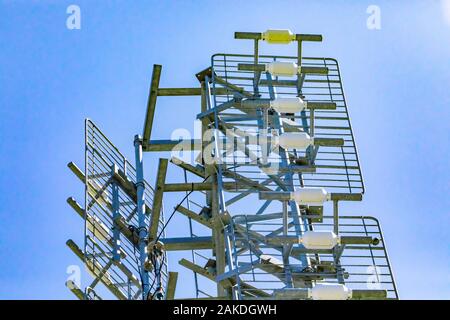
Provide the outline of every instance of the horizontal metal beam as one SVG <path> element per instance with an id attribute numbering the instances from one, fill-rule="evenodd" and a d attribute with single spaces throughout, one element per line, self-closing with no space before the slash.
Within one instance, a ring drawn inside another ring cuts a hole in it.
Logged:
<path id="1" fill-rule="evenodd" d="M 255 109 L 258 107 L 267 108 L 271 107 L 271 103 L 272 99 L 266 99 L 262 98 L 264 99 L 248 99 L 242 100 L 239 105 L 243 108 L 250 109 Z M 307 109 L 322 110 L 335 110 L 336 108 L 336 103 L 328 102 L 311 102 L 307 101 L 306 107 Z M 292 84 L 296 84 L 296 82 Z M 234 104 L 238 104 L 237 102 Z"/>
<path id="2" fill-rule="evenodd" d="M 268 191 L 267 191 L 261 191 L 263 192 L 259 192 L 259 199 L 262 200 L 271 200 L 290 201 L 291 199 L 291 193 L 289 192 Z"/>
<path id="3" fill-rule="evenodd" d="M 238 63 L 238 67 L 237 65 L 239 71 L 254 71 L 265 72 L 266 70 L 266 65 L 264 64 L 256 64 L 242 63 Z"/>
<path id="4" fill-rule="evenodd" d="M 271 237 L 266 236 L 265 241 L 268 244 L 273 245 L 294 244 L 301 244 L 301 237 L 292 235 L 286 236 L 276 235 L 278 236 L 269 236 Z M 376 244 L 380 241 L 378 239 L 367 236 L 340 236 L 340 244 Z M 316 249 L 309 251 L 315 252 Z M 307 250 L 309 249 L 304 248 Z"/>
<path id="5" fill-rule="evenodd" d="M 262 33 L 260 32 L 235 32 L 234 36 L 236 40 L 237 39 L 244 39 L 261 40 L 262 38 Z"/>
<path id="6" fill-rule="evenodd" d="M 341 244 L 346 244 L 344 245 L 351 244 L 359 244 L 376 245 L 379 243 L 379 239 L 371 237 L 372 236 L 340 236 L 340 240 Z"/>
<path id="7" fill-rule="evenodd" d="M 313 165 L 290 165 L 286 167 L 280 167 L 278 170 L 279 173 L 298 172 L 308 172 L 312 173 L 316 172 L 316 167 Z"/>
<path id="8" fill-rule="evenodd" d="M 263 191 L 259 192 L 259 199 L 264 200 L 274 200 L 287 201 L 291 200 L 291 197 L 290 192 L 268 191 Z M 331 193 L 330 196 L 330 200 L 349 201 L 361 201 L 362 199 L 362 194 L 358 193 Z"/>
<path id="9" fill-rule="evenodd" d="M 261 79 L 259 83 L 261 87 L 262 86 L 267 86 L 271 85 L 275 87 L 296 87 L 298 81 L 294 80 L 278 80 L 274 79 L 270 82 L 265 79 Z M 333 80 L 325 80 L 316 79 L 312 80 L 306 80 L 303 82 L 308 83 L 329 83 L 335 81 Z M 336 80 L 337 83 L 340 82 Z"/>
<path id="10" fill-rule="evenodd" d="M 296 288 L 284 288 L 282 289 L 275 289 L 273 292 L 273 297 L 276 299 L 286 300 L 307 299 L 309 298 L 309 293 L 308 289 Z"/>
<path id="11" fill-rule="evenodd" d="M 168 183 L 164 185 L 164 191 L 167 192 L 174 192 L 193 191 L 202 191 L 211 190 L 212 186 L 210 183 Z"/>
<path id="12" fill-rule="evenodd" d="M 362 199 L 362 194 L 360 193 L 331 193 L 331 200 L 346 201 L 361 201 Z"/>
<path id="13" fill-rule="evenodd" d="M 272 99 L 261 98 L 263 99 L 245 99 L 238 102 L 232 100 L 224 103 L 215 108 L 209 110 L 203 113 L 197 114 L 197 119 L 201 119 L 206 117 L 210 117 L 214 116 L 215 111 L 220 112 L 225 110 L 233 106 L 245 112 L 251 111 L 255 111 L 256 108 L 270 108 Z M 328 102 L 307 102 L 306 109 L 323 110 L 336 110 L 336 103 Z M 293 82 L 292 85 L 295 86 L 297 82 Z"/>
<path id="14" fill-rule="evenodd" d="M 209 183 L 169 183 L 164 185 L 164 192 L 172 192 L 193 191 L 206 191 L 212 189 L 212 185 Z M 227 190 L 248 189 L 250 187 L 246 184 L 241 182 L 223 182 L 223 190 Z"/>
<path id="15" fill-rule="evenodd" d="M 158 88 L 157 93 L 158 96 L 200 96 L 201 94 L 201 88 L 199 87 L 197 88 Z M 219 88 L 211 89 L 211 93 L 217 95 L 226 95 L 230 93 L 229 89 L 217 87 Z"/>
<path id="16" fill-rule="evenodd" d="M 279 299 L 287 300 L 298 299 L 310 299 L 310 289 L 298 288 L 285 288 L 281 289 L 276 289 L 273 294 L 274 298 Z M 351 300 L 356 299 L 354 300 L 363 299 L 385 299 L 387 296 L 387 290 L 365 290 L 353 289 L 352 294 Z"/>
<path id="17" fill-rule="evenodd" d="M 235 32 L 234 36 L 236 40 L 237 39 L 259 40 L 262 40 L 263 36 L 263 33 L 259 32 Z M 295 40 L 298 41 L 308 41 L 321 42 L 323 38 L 322 39 L 322 35 L 314 34 L 295 34 Z"/>
<path id="18" fill-rule="evenodd" d="M 266 65 L 264 64 L 256 64 L 238 63 L 238 70 L 243 71 L 248 71 L 265 72 L 266 70 Z M 302 66 L 300 69 L 300 73 L 307 74 L 328 74 L 329 70 L 327 67 L 316 67 Z"/>
<path id="19" fill-rule="evenodd" d="M 298 84 L 299 83 L 295 80 L 279 80 L 273 79 L 270 81 L 269 81 L 265 79 L 261 79 L 259 83 L 261 87 L 262 86 L 268 86 L 270 85 L 276 87 L 296 87 Z"/>
<path id="20" fill-rule="evenodd" d="M 296 34 L 295 36 L 297 41 L 306 41 L 321 42 L 323 39 L 322 35 L 316 34 Z"/>
<path id="21" fill-rule="evenodd" d="M 176 147 L 181 148 L 186 151 L 188 150 L 193 151 L 201 150 L 201 139 L 192 139 L 188 140 L 150 140 L 143 150 L 143 151 L 148 152 L 155 152 L 172 151 Z"/>
<path id="22" fill-rule="evenodd" d="M 205 236 L 207 237 L 185 237 L 169 238 L 165 238 L 160 240 L 164 245 L 165 251 L 173 251 L 192 250 L 213 249 L 213 242 L 212 237 Z"/>
<path id="23" fill-rule="evenodd" d="M 328 138 L 314 138 L 314 145 L 317 146 L 343 146 L 344 144 L 344 140 L 340 138 L 336 139 Z"/>
<path id="24" fill-rule="evenodd" d="M 326 67 L 313 67 L 301 66 L 300 71 L 303 74 L 323 74 L 325 75 L 329 73 L 329 69 Z"/>
<path id="25" fill-rule="evenodd" d="M 360 289 L 358 290 L 354 289 L 356 290 L 352 290 L 352 299 L 358 300 L 359 299 L 386 299 L 387 297 L 387 290 L 366 290 Z"/>
<path id="26" fill-rule="evenodd" d="M 271 237 L 266 236 L 265 238 L 265 242 L 268 244 L 272 245 L 276 245 L 280 246 L 284 244 L 300 244 L 301 242 L 301 237 L 299 236 L 292 236 L 294 235 L 284 236 L 279 235 L 275 236 L 269 236 Z"/>
<path id="27" fill-rule="evenodd" d="M 307 108 L 309 109 L 320 110 L 335 110 L 337 106 L 336 107 L 336 103 L 326 102 L 309 102 L 308 100 L 307 104 Z"/>

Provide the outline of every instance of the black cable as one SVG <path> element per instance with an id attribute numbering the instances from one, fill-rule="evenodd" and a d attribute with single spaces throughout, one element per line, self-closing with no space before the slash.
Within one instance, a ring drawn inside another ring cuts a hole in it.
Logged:
<path id="1" fill-rule="evenodd" d="M 141 271 L 141 264 L 139 260 L 136 255 L 136 248 L 134 244 L 133 245 L 133 254 L 138 268 L 140 280 L 142 291 L 142 300 L 145 300 L 144 291 L 144 286 L 143 279 Z M 135 230 L 139 230 L 139 228 L 136 229 L 133 225 L 130 225 L 128 228 L 133 234 Z M 145 272 L 144 270 L 143 272 Z M 139 234 L 139 231 L 138 232 Z"/>
<path id="2" fill-rule="evenodd" d="M 155 241 L 155 245 L 156 244 L 164 231 L 166 227 L 177 210 L 180 205 L 191 195 L 194 190 L 194 183 L 191 183 L 191 191 L 185 195 L 185 196 L 177 205 L 174 209 L 169 218 L 165 224 L 157 237 Z M 210 177 L 209 175 L 201 182 L 203 183 Z"/>
<path id="3" fill-rule="evenodd" d="M 154 243 L 157 244 L 166 227 L 167 226 L 179 207 L 192 193 L 194 191 L 194 183 L 191 183 L 191 188 L 190 192 L 186 194 L 184 198 L 180 201 L 174 209 L 169 218 L 158 235 Z M 164 263 L 160 263 L 160 268 L 156 271 L 155 269 L 155 276 L 149 288 L 148 294 L 152 291 L 157 278 L 160 276 L 162 270 L 163 264 Z M 139 272 L 142 290 L 142 298 L 144 301 L 149 296 L 145 297 L 144 295 L 143 280 L 141 272 Z M 133 246 L 134 256 L 139 269 L 140 269 L 140 261 L 137 259 L 136 254 L 135 246 Z M 134 226 L 130 226 L 130 231 L 132 231 L 137 230 L 139 234 L 139 228 L 136 229 Z M 206 181 L 209 177 L 208 175 L 202 182 L 202 183 Z M 164 259 L 164 255 L 163 253 L 161 261 L 165 260 Z"/>
<path id="4" fill-rule="evenodd" d="M 147 301 L 148 299 L 148 295 L 151 294 L 151 290 L 152 291 L 157 278 L 160 276 L 162 270 L 163 264 L 164 263 L 160 263 L 160 266 L 158 271 L 155 270 L 155 276 L 153 280 L 151 285 L 147 294 Z M 161 257 L 162 257 L 161 261 L 164 261 L 164 252 Z"/>
<path id="5" fill-rule="evenodd" d="M 155 246 L 163 233 L 165 229 L 181 204 L 191 195 L 194 190 L 194 183 L 191 183 L 191 190 L 185 196 L 177 205 L 169 217 L 167 221 L 164 225 L 162 229 L 154 242 Z M 160 266 L 159 270 L 155 273 L 155 277 L 148 293 L 150 294 L 151 289 L 152 290 L 156 280 L 159 277 L 162 270 L 163 263 L 161 263 Z M 209 175 L 201 182 L 203 183 L 211 176 Z M 161 259 L 162 261 L 165 259 Z M 164 257 L 164 253 L 163 256 L 161 257 Z"/>

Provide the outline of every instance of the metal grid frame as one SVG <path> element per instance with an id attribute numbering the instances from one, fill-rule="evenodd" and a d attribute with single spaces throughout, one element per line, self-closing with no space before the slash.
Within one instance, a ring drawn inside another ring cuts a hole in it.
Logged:
<path id="1" fill-rule="evenodd" d="M 129 240 L 134 254 L 139 250 L 139 259 L 134 256 L 143 287 L 143 299 L 151 290 L 148 275 L 142 276 L 146 269 L 145 260 L 155 253 L 147 253 L 146 246 L 151 243 L 154 251 L 160 239 L 163 252 L 190 250 L 192 261 L 181 259 L 179 264 L 194 272 L 196 297 L 216 298 L 199 288 L 198 275 L 217 283 L 217 297 L 231 299 L 275 299 L 291 294 L 298 298 L 323 280 L 349 285 L 356 295 L 351 298 L 399 298 L 378 221 L 372 217 L 340 216 L 339 201 L 361 201 L 365 188 L 337 61 L 331 58 L 302 57 L 302 41 L 322 41 L 322 35 L 294 34 L 284 29 L 284 39 L 297 42 L 297 56 L 258 55 L 258 41 L 265 40 L 266 33 L 236 32 L 234 38 L 254 40 L 254 55 L 218 53 L 212 56 L 210 66 L 196 74 L 201 88 L 159 88 L 162 65 L 154 65 L 142 137 L 135 136 L 136 171 L 111 143 L 105 156 L 98 140 L 107 145 L 111 142 L 102 134 L 89 136 L 97 127 L 86 121 L 86 201 L 85 256 L 95 273 L 94 285 L 101 280 L 118 298 L 137 298 L 139 291 L 129 291 L 127 297 L 116 287 L 124 284 L 117 274 L 115 282 L 105 278 L 105 270 L 116 267 L 123 255 L 130 258 L 129 246 L 122 243 L 118 252 L 117 238 Z M 201 96 L 199 119 L 202 127 L 202 139 L 177 140 L 151 140 L 157 96 Z M 170 162 L 184 170 L 184 182 L 166 183 L 168 159 L 160 157 L 154 190 L 143 181 L 142 152 L 173 151 L 181 144 L 191 152 L 201 151 L 196 166 L 171 156 Z M 176 212 L 187 216 L 190 237 L 161 238 L 163 195 L 167 192 L 184 192 L 186 202 L 179 203 L 170 217 Z M 304 248 L 300 240 L 306 231 L 331 230 L 336 237 L 345 237 L 345 241 L 326 250 Z M 298 204 L 291 192 L 304 187 L 320 187 L 332 204 L 333 217 L 324 216 L 325 205 Z M 271 143 L 286 132 L 303 132 L 313 138 L 304 150 L 297 143 L 299 150 Z M 277 112 L 272 104 L 279 97 L 299 97 L 308 102 L 297 114 Z M 273 76 L 264 64 L 279 60 L 294 63 L 290 78 Z M 165 259 L 164 279 L 160 285 L 167 288 L 166 299 L 174 299 L 178 273 L 168 271 Z M 130 199 L 137 203 L 138 222 L 127 207 Z M 198 235 L 193 229 L 193 221 L 202 226 L 209 236 Z M 136 233 L 122 235 L 129 224 L 140 225 Z M 188 182 L 187 171 L 192 174 L 203 182 Z M 278 165 L 276 171 L 268 171 L 266 163 Z M 99 235 L 97 228 L 105 227 L 107 236 Z M 271 154 L 264 152 L 270 139 Z M 135 276 L 121 269 L 130 280 Z M 98 241 L 104 247 L 98 256 Z M 97 221 L 94 229 L 89 227 L 90 221 Z M 212 156 L 216 161 L 205 161 L 206 156 Z M 262 267 L 264 272 L 260 274 L 254 270 Z M 107 263 L 97 261 L 101 258 L 109 259 Z M 198 204 L 196 196 L 205 198 Z M 71 290 L 78 296 L 84 297 L 76 290 Z M 211 258 L 204 252 L 211 249 Z M 374 290 L 363 288 L 378 285 Z M 278 255 L 283 260 L 271 260 Z M 109 156 L 116 159 L 108 162 Z"/>
<path id="2" fill-rule="evenodd" d="M 125 299 L 140 299 L 142 294 L 139 264 L 139 251 L 137 242 L 138 236 L 136 231 L 139 227 L 136 199 L 114 178 L 118 174 L 131 186 L 136 185 L 136 171 L 134 167 L 127 159 L 108 139 L 91 120 L 87 119 L 85 126 L 85 140 L 86 144 L 85 155 L 85 183 L 86 187 L 85 198 L 86 217 L 85 222 L 85 240 L 84 244 L 85 262 L 91 270 L 90 272 L 95 278 L 94 282 L 98 282 L 100 278 L 105 277 L 122 293 L 118 298 Z M 148 226 L 151 205 L 153 198 L 153 188 L 145 181 L 145 203 L 147 207 L 145 222 Z M 168 271 L 167 256 L 162 267 L 161 273 L 163 284 L 167 282 Z M 161 214 L 158 231 L 161 231 L 164 224 L 164 215 Z M 155 281 L 154 275 L 150 273 L 150 284 Z M 114 223 L 118 220 L 122 223 Z M 114 254 L 119 250 L 120 254 Z"/>
<path id="3" fill-rule="evenodd" d="M 303 57 L 302 66 L 311 67 L 328 67 L 328 74 L 306 74 L 301 92 L 308 102 L 329 102 L 336 103 L 336 110 L 316 110 L 314 117 L 314 136 L 320 138 L 344 138 L 344 146 L 319 148 L 315 161 L 316 172 L 302 174 L 303 186 L 324 187 L 333 192 L 364 193 L 364 184 L 356 147 L 345 98 L 338 62 L 331 58 L 319 58 Z M 240 54 L 226 54 L 220 53 L 212 56 L 211 60 L 213 73 L 230 83 L 255 95 L 253 90 L 254 72 L 237 69 L 240 63 L 252 63 L 255 56 Z M 259 116 L 246 114 L 235 108 L 229 108 L 223 112 L 218 112 L 218 116 L 222 122 L 246 132 L 257 129 Z M 296 82 L 283 77 L 278 77 L 272 80 L 275 94 L 281 97 L 293 97 L 297 96 Z M 281 115 L 281 119 L 292 119 L 297 123 L 293 126 L 310 133 L 310 110 L 305 110 L 299 115 Z M 240 170 L 253 180 L 260 181 L 264 179 L 257 168 L 248 164 L 241 166 Z M 279 60 L 296 62 L 297 57 L 287 56 L 260 55 L 258 60 L 261 64 Z M 214 94 L 214 105 L 218 106 L 229 101 L 233 98 L 233 93 L 230 89 L 228 94 Z M 268 82 L 262 79 L 259 84 L 259 98 L 270 98 L 270 90 Z M 238 156 L 234 155 L 229 161 L 231 166 L 244 161 L 245 155 Z M 305 157 L 305 151 L 296 151 L 296 156 Z M 220 83 L 213 82 L 213 87 L 220 87 Z M 253 150 L 258 154 L 258 149 Z M 270 161 L 276 161 L 272 157 Z"/>
<path id="4" fill-rule="evenodd" d="M 324 250 L 317 252 L 310 251 L 305 254 L 315 261 L 312 268 L 305 268 L 299 263 L 296 251 L 306 251 L 300 245 L 292 249 L 288 265 L 282 262 L 282 247 L 272 246 L 260 241 L 269 235 L 273 235 L 275 230 L 281 230 L 283 225 L 283 217 L 281 213 L 259 215 L 261 216 L 238 215 L 233 217 L 233 222 L 229 228 L 233 246 L 233 258 L 235 270 L 240 280 L 270 294 L 276 289 L 282 288 L 286 285 L 287 271 L 294 280 L 294 284 L 305 285 L 301 281 L 312 280 L 318 283 L 324 280 L 329 283 L 342 283 L 352 289 L 361 290 L 368 289 L 387 290 L 387 299 L 399 299 L 381 228 L 377 219 L 367 216 L 339 216 L 339 234 L 343 236 L 368 236 L 377 238 L 380 242 L 376 245 L 369 244 L 347 245 L 342 248 L 338 266 L 335 263 L 333 250 Z M 324 216 L 324 221 L 320 223 L 312 223 L 314 230 L 327 230 L 332 229 L 334 225 L 332 216 Z M 238 283 L 239 296 L 244 299 L 254 299 L 249 291 L 242 291 Z M 290 223 L 288 235 L 296 235 L 294 228 L 295 223 L 293 219 Z M 344 275 L 344 279 L 340 280 L 340 274 Z"/>

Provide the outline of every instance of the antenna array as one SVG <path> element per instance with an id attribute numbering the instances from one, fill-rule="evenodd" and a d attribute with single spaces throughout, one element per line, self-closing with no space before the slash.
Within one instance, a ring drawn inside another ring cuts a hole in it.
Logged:
<path id="1" fill-rule="evenodd" d="M 162 66 L 154 64 L 143 134 L 135 138 L 135 168 L 128 162 L 90 120 L 86 121 L 86 170 L 84 174 L 73 164 L 68 165 L 86 185 L 85 210 L 71 198 L 67 201 L 85 220 L 85 244 L 83 252 L 69 239 L 68 246 L 82 259 L 94 277 L 93 283 L 83 290 L 69 283 L 71 290 L 81 299 L 100 298 L 94 288 L 99 281 L 119 299 L 174 299 L 178 272 L 168 272 L 167 254 L 173 251 L 191 251 L 191 259 L 180 259 L 179 264 L 194 273 L 195 284 L 194 298 L 249 299 L 398 299 L 397 291 L 379 222 L 373 217 L 340 214 L 339 206 L 342 201 L 361 201 L 364 193 L 363 179 L 337 61 L 331 58 L 302 57 L 303 43 L 323 41 L 320 35 L 294 34 L 288 30 L 269 30 L 263 33 L 235 32 L 235 38 L 254 41 L 253 54 L 217 54 L 212 57 L 210 66 L 196 74 L 199 84 L 198 88 L 159 88 Z M 200 138 L 176 140 L 153 140 L 151 136 L 157 99 L 163 96 L 200 96 L 200 109 L 197 116 L 202 128 Z M 154 188 L 150 187 L 143 179 L 143 152 L 171 152 L 171 159 L 160 158 Z M 260 40 L 273 44 L 296 43 L 297 56 L 259 55 Z M 187 216 L 189 224 L 189 236 L 168 238 L 164 232 L 174 214 Z M 178 204 L 165 223 L 162 211 L 163 196 L 168 192 L 180 192 L 185 194 L 183 201 Z M 172 183 L 165 182 L 169 161 L 184 173 L 183 181 Z M 200 289 L 201 279 L 217 284 L 215 290 Z M 181 152 L 195 155 L 195 164 L 174 155 Z"/>

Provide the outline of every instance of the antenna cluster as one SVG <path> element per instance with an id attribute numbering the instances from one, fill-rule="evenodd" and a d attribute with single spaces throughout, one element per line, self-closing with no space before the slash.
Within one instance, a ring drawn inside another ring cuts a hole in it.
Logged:
<path id="1" fill-rule="evenodd" d="M 375 218 L 362 215 L 349 215 L 340 213 L 339 206 L 342 201 L 361 201 L 364 193 L 363 179 L 337 61 L 331 58 L 302 56 L 302 47 L 305 42 L 321 42 L 322 35 L 294 34 L 288 30 L 269 30 L 261 33 L 236 31 L 235 38 L 254 41 L 254 49 L 252 54 L 214 54 L 210 65 L 196 74 L 200 86 L 192 88 L 159 88 L 162 66 L 154 65 L 142 136 L 134 137 L 135 155 L 134 167 L 90 120 L 86 120 L 86 157 L 84 174 L 72 162 L 68 167 L 85 183 L 86 193 L 84 208 L 71 198 L 67 201 L 85 221 L 85 242 L 83 251 L 70 239 L 67 245 L 83 260 L 95 280 L 84 290 L 69 282 L 68 287 L 81 299 L 99 299 L 101 294 L 96 285 L 101 282 L 117 299 L 174 299 L 179 274 L 168 267 L 168 257 L 172 251 L 184 251 L 191 256 L 177 262 L 193 273 L 195 286 L 192 295 L 180 298 L 248 299 L 398 299 L 397 291 L 380 226 Z M 201 124 L 201 137 L 177 140 L 156 140 L 151 138 L 157 99 L 165 96 L 199 96 L 200 106 L 196 118 Z M 171 158 L 160 158 L 153 187 L 144 180 L 143 152 L 171 152 Z M 277 45 L 297 44 L 296 56 L 263 55 L 259 53 L 260 40 Z M 166 237 L 165 231 L 170 228 L 173 215 L 186 216 L 188 233 L 178 237 Z M 163 198 L 167 192 L 183 193 L 184 197 L 164 221 Z M 165 180 L 170 161 L 175 169 L 182 171 L 182 181 L 170 184 Z M 175 156 L 181 152 L 194 155 L 195 161 L 189 162 Z"/>

